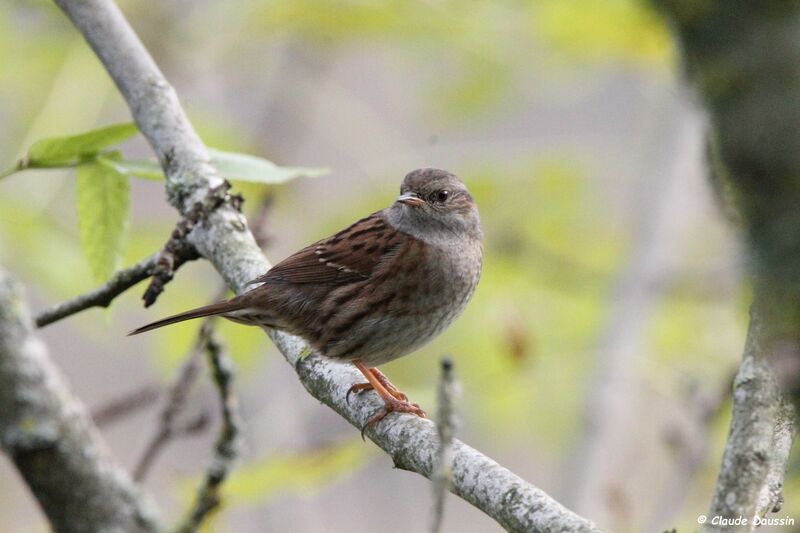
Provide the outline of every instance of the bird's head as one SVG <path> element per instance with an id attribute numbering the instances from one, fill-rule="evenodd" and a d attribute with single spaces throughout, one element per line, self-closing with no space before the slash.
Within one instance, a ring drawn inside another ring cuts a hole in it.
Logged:
<path id="1" fill-rule="evenodd" d="M 391 210 L 402 229 L 416 235 L 427 233 L 433 235 L 453 233 L 477 238 L 481 237 L 480 219 L 475 201 L 461 180 L 455 175 L 447 171 L 433 168 L 423 168 L 408 173 L 402 182 L 400 193 Z"/>

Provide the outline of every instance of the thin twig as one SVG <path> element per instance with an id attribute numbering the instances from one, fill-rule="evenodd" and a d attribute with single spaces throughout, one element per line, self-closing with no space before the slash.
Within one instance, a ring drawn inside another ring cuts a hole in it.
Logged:
<path id="1" fill-rule="evenodd" d="M 173 432 L 173 438 L 177 438 L 195 435 L 204 431 L 209 425 L 211 418 L 210 414 L 207 411 L 203 410 L 183 423 L 176 426 Z"/>
<path id="2" fill-rule="evenodd" d="M 92 291 L 65 302 L 52 307 L 38 314 L 35 319 L 36 326 L 40 328 L 84 310 L 93 307 L 108 307 L 115 298 L 136 284 L 150 276 L 156 263 L 155 255 L 140 261 L 131 267 L 117 272 L 108 282 Z"/>
<path id="3" fill-rule="evenodd" d="M 40 328 L 67 317 L 93 307 L 108 307 L 115 298 L 138 283 L 152 276 L 150 283 L 142 298 L 146 307 L 152 305 L 164 290 L 164 286 L 170 281 L 178 268 L 185 263 L 199 258 L 197 251 L 186 239 L 186 235 L 202 216 L 206 214 L 209 207 L 213 208 L 218 205 L 219 189 L 213 189 L 209 195 L 208 203 L 197 203 L 198 207 L 180 221 L 167 242 L 159 253 L 143 259 L 131 267 L 117 272 L 109 281 L 92 291 L 42 311 L 36 318 L 36 326 Z M 226 197 L 227 185 L 222 194 L 224 202 Z"/>
<path id="4" fill-rule="evenodd" d="M 441 360 L 441 371 L 438 392 L 438 416 L 437 427 L 439 439 L 439 445 L 435 468 L 431 478 L 433 486 L 433 508 L 432 519 L 429 531 L 435 533 L 440 531 L 443 521 L 445 498 L 452 482 L 453 455 L 452 446 L 457 424 L 456 415 L 456 405 L 459 394 L 459 385 L 453 373 L 453 362 L 448 356 Z"/>
<path id="5" fill-rule="evenodd" d="M 162 387 L 154 383 L 150 383 L 145 385 L 112 400 L 92 410 L 91 416 L 97 426 L 102 428 L 154 403 L 160 396 Z"/>
<path id="6" fill-rule="evenodd" d="M 138 481 L 142 480 L 157 456 L 167 443 L 182 434 L 176 423 L 177 417 L 185 407 L 189 392 L 197 378 L 201 357 L 208 344 L 212 328 L 213 316 L 203 320 L 194 346 L 176 375 L 166 394 L 167 399 L 160 416 L 160 421 L 158 430 L 147 446 L 134 471 L 134 479 Z M 227 290 L 223 285 L 217 292 L 214 301 L 220 300 Z"/>
<path id="7" fill-rule="evenodd" d="M 211 329 L 207 326 L 206 339 L 206 348 L 207 358 L 213 379 L 219 394 L 222 419 L 222 426 L 215 447 L 215 454 L 209 466 L 203 483 L 199 489 L 195 502 L 186 520 L 176 531 L 183 533 L 195 532 L 207 516 L 220 505 L 221 499 L 219 493 L 220 487 L 227 477 L 234 462 L 238 456 L 240 445 L 241 421 L 238 410 L 238 404 L 232 388 L 234 373 L 232 361 L 219 340 Z"/>
<path id="8" fill-rule="evenodd" d="M 92 412 L 92 417 L 97 425 L 101 427 L 128 415 L 133 412 L 149 405 L 159 397 L 161 392 L 161 386 L 150 384 L 111 401 Z M 266 229 L 268 216 L 274 202 L 274 194 L 269 189 L 263 195 L 253 221 L 253 233 L 260 247 L 265 248 L 269 243 L 269 236 Z M 224 286 L 220 289 L 217 300 L 223 298 L 226 291 Z M 182 373 L 180 373 L 176 381 L 180 381 Z M 157 256 L 152 256 L 151 260 Z"/>
<path id="9" fill-rule="evenodd" d="M 195 345 L 181 367 L 175 379 L 166 394 L 166 402 L 160 416 L 159 428 L 146 447 L 134 470 L 133 477 L 135 481 L 142 481 L 157 457 L 164 447 L 176 434 L 176 418 L 184 408 L 189 392 L 197 377 L 199 370 L 199 365 L 207 340 L 204 333 L 209 320 L 207 319 L 204 323 Z"/>

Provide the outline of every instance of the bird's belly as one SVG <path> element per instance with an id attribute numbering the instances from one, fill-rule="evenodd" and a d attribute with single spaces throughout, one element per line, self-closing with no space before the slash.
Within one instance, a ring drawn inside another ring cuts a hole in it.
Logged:
<path id="1" fill-rule="evenodd" d="M 350 359 L 361 359 L 369 366 L 377 366 L 401 357 L 418 349 L 438 335 L 456 318 L 457 314 L 450 312 L 442 308 L 410 315 L 396 316 L 388 316 L 382 319 L 376 319 L 365 322 L 361 331 L 355 336 L 369 339 L 362 348 L 350 354 Z"/>

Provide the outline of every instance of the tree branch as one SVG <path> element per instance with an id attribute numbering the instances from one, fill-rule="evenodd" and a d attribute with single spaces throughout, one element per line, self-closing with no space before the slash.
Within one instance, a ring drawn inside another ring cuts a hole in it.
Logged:
<path id="1" fill-rule="evenodd" d="M 85 37 L 125 97 L 136 123 L 156 153 L 167 176 L 167 195 L 170 202 L 184 214 L 222 180 L 211 165 L 207 151 L 189 122 L 174 92 L 115 4 L 109 0 L 55 0 Z M 569 511 L 543 492 L 456 439 L 453 443 L 453 482 L 452 491 L 496 519 L 501 525 L 513 531 L 594 531 L 593 523 Z M 231 289 L 240 293 L 249 281 L 268 270 L 269 266 L 247 228 L 244 217 L 231 206 L 223 204 L 189 234 L 189 240 L 215 267 Z M 362 427 L 382 404 L 374 395 L 365 395 L 348 407 L 345 396 L 350 385 L 359 379 L 354 369 L 314 355 L 301 360 L 301 355 L 308 353 L 308 346 L 300 339 L 278 331 L 269 331 L 269 335 L 286 359 L 294 365 L 303 384 L 312 395 L 328 405 L 357 427 Z M 411 416 L 390 415 L 375 428 L 367 431 L 371 439 L 390 454 L 398 467 L 431 476 L 439 437 L 432 422 Z"/>
<path id="2" fill-rule="evenodd" d="M 133 484 L 125 471 L 112 458 L 83 405 L 71 395 L 61 375 L 49 359 L 44 344 L 32 334 L 32 325 L 22 300 L 21 288 L 0 270 L 0 443 L 26 481 L 55 531 L 154 531 L 156 527 L 152 510 Z"/>
<path id="3" fill-rule="evenodd" d="M 792 407 L 784 401 L 766 350 L 762 320 L 755 304 L 751 309 L 751 320 L 742 363 L 734 382 L 732 423 L 709 515 L 730 518 L 745 517 L 749 521 L 738 529 L 751 532 L 755 528 L 754 519 L 765 515 L 775 509 L 779 510 L 782 499 L 781 492 L 790 450 L 795 434 Z M 708 525 L 706 531 L 731 531 L 731 525 Z"/>

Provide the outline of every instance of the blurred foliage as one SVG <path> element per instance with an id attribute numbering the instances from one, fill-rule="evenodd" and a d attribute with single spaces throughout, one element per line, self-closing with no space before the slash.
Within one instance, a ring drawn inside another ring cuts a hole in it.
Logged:
<path id="1" fill-rule="evenodd" d="M 247 469 L 234 473 L 224 487 L 225 492 L 238 503 L 247 504 L 261 504 L 275 497 L 285 497 L 293 494 L 308 495 L 320 489 L 320 487 L 351 475 L 360 469 L 377 454 L 377 449 L 372 446 L 367 447 L 359 438 L 325 446 L 302 453 L 273 454 L 262 460 L 252 462 Z"/>
<path id="2" fill-rule="evenodd" d="M 543 46 L 573 60 L 604 63 L 624 63 L 649 68 L 654 66 L 666 73 L 674 66 L 675 54 L 667 27 L 646 2 L 635 0 L 545 0 L 535 2 L 514 0 L 490 2 L 478 0 L 452 0 L 432 2 L 337 0 L 298 0 L 293 2 L 267 1 L 250 4 L 247 28 L 270 35 L 297 34 L 320 47 L 366 42 L 395 45 L 417 57 L 423 56 L 442 66 L 429 80 L 430 87 L 423 89 L 436 101 L 429 109 L 444 119 L 458 120 L 485 113 L 501 105 L 523 72 L 548 66 L 539 60 Z"/>
<path id="3" fill-rule="evenodd" d="M 635 65 L 660 68 L 669 73 L 676 63 L 675 50 L 670 34 L 662 19 L 647 3 L 627 0 L 540 0 L 535 3 L 536 14 L 532 19 L 538 34 L 570 58 L 585 61 L 616 62 L 625 61 Z"/>

